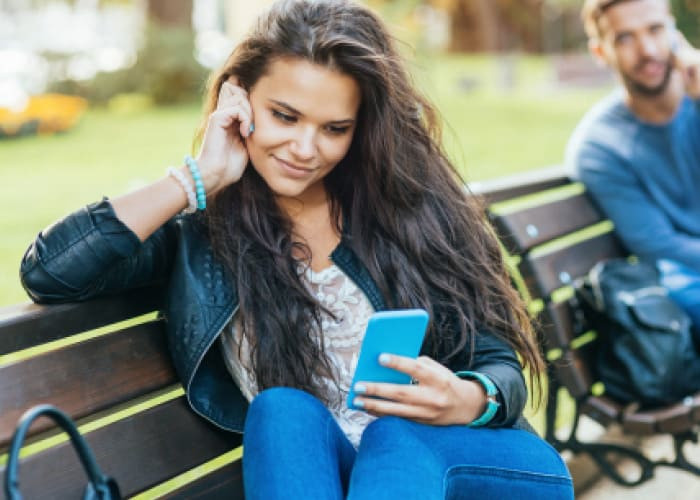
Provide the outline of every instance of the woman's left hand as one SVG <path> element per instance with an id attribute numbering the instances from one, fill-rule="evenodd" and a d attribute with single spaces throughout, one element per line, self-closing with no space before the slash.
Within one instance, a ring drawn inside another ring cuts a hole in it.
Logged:
<path id="1" fill-rule="evenodd" d="M 369 413 L 376 416 L 394 415 L 422 423 L 436 425 L 468 424 L 483 413 L 487 401 L 485 391 L 478 382 L 461 379 L 447 368 L 429 357 L 423 356 L 416 359 L 395 355 L 381 355 L 380 362 L 387 356 L 387 362 L 381 365 L 406 373 L 412 377 L 414 384 L 399 384 L 364 382 L 357 382 L 354 389 L 358 394 L 355 403 Z M 378 399 L 364 396 L 377 396 L 385 399 Z"/>

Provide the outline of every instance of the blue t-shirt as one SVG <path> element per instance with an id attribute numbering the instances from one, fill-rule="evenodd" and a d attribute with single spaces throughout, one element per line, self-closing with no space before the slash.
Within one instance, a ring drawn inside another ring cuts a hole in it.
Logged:
<path id="1" fill-rule="evenodd" d="M 618 91 L 606 98 L 589 111 L 575 131 L 567 147 L 566 162 L 573 174 L 584 183 L 595 200 L 615 225 L 616 231 L 629 250 L 641 258 L 655 261 L 662 258 L 675 260 L 700 272 L 700 103 L 685 97 L 673 119 L 665 125 L 655 125 L 640 121 L 625 104 L 622 92 Z"/>

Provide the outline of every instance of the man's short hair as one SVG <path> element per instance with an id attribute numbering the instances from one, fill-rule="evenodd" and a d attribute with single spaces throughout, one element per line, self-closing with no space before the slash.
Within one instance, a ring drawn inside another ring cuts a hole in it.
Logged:
<path id="1" fill-rule="evenodd" d="M 607 10 L 615 5 L 625 2 L 634 1 L 638 0 L 585 0 L 581 14 L 585 30 L 589 39 L 599 38 L 600 34 L 600 27 L 599 23 L 600 19 Z M 670 0 L 661 0 L 668 4 Z"/>

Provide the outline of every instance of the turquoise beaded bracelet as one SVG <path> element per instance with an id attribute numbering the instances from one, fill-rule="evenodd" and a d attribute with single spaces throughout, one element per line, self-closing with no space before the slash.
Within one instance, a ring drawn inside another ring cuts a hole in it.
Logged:
<path id="1" fill-rule="evenodd" d="M 206 194 L 200 172 L 196 162 L 190 155 L 186 155 L 184 160 L 191 174 L 195 184 L 195 190 L 197 201 L 197 210 L 206 210 Z"/>
<path id="2" fill-rule="evenodd" d="M 497 402 L 496 397 L 498 393 L 498 390 L 493 382 L 487 376 L 482 373 L 469 371 L 459 371 L 454 374 L 463 379 L 470 379 L 478 381 L 483 387 L 487 396 L 487 405 L 484 413 L 472 422 L 467 425 L 470 427 L 480 427 L 489 423 L 497 413 L 500 403 Z"/>

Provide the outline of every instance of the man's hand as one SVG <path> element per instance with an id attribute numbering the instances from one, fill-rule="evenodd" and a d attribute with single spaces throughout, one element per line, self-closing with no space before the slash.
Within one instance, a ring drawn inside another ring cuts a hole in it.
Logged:
<path id="1" fill-rule="evenodd" d="M 700 99 L 700 50 L 694 48 L 680 32 L 676 31 L 675 36 L 677 36 L 678 43 L 673 55 L 673 65 L 682 75 L 685 86 L 686 93 L 693 99 Z"/>

